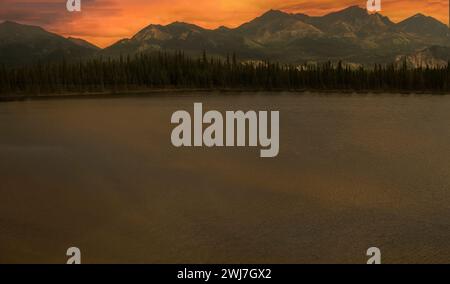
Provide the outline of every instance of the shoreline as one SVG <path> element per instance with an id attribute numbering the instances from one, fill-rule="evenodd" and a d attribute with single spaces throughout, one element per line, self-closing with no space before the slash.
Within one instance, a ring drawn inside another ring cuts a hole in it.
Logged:
<path id="1" fill-rule="evenodd" d="M 96 92 L 74 93 L 58 93 L 36 94 L 22 94 L 0 95 L 0 102 L 8 102 L 27 101 L 42 100 L 65 99 L 90 99 L 113 98 L 136 97 L 146 97 L 157 94 L 180 93 L 190 93 L 194 92 L 205 93 L 211 92 L 220 93 L 263 93 L 267 92 L 274 93 L 325 94 L 359 95 L 376 95 L 380 94 L 413 95 L 450 95 L 450 92 L 444 92 L 422 91 L 416 92 L 396 90 L 362 90 L 358 91 L 352 90 L 328 90 L 306 89 L 269 89 L 233 88 L 226 89 L 218 88 L 188 88 L 184 89 L 180 88 L 173 88 L 171 89 L 156 89 L 134 90 Z"/>

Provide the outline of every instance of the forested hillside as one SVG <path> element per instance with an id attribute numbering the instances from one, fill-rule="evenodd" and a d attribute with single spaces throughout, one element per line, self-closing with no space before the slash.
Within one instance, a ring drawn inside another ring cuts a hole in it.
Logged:
<path id="1" fill-rule="evenodd" d="M 239 61 L 234 54 L 224 59 L 209 56 L 205 53 L 197 58 L 188 57 L 182 52 L 157 52 L 111 59 L 98 58 L 73 62 L 50 62 L 21 67 L 12 67 L 0 66 L 0 94 L 26 94 L 84 92 L 117 92 L 163 88 L 192 88 L 286 90 L 336 90 L 359 91 L 369 90 L 378 91 L 431 91 L 442 92 L 450 90 L 450 66 L 429 68 L 407 68 L 406 63 L 401 66 L 393 65 L 375 65 L 370 68 L 356 68 L 340 63 L 336 64 L 328 63 L 317 65 L 286 65 L 268 62 L 251 63 Z"/>

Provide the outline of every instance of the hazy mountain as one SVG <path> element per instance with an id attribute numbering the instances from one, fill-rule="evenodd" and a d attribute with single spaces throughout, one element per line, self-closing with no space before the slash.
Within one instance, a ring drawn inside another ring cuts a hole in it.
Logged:
<path id="1" fill-rule="evenodd" d="M 407 68 L 430 67 L 443 67 L 447 65 L 450 59 L 450 47 L 434 46 L 426 48 L 413 53 L 414 54 L 398 56 L 395 62 L 398 68 L 406 64 Z"/>
<path id="2" fill-rule="evenodd" d="M 105 52 L 113 54 L 123 54 L 141 52 L 152 50 L 165 49 L 177 49 L 188 50 L 192 49 L 196 50 L 209 49 L 207 35 L 208 31 L 195 25 L 180 22 L 176 22 L 166 26 L 158 25 L 150 25 L 140 31 L 130 39 L 121 40 L 116 44 L 106 49 Z"/>
<path id="3" fill-rule="evenodd" d="M 421 14 L 417 14 L 397 24 L 398 29 L 405 32 L 409 33 L 414 34 L 420 37 L 432 37 L 441 39 L 446 37 L 449 33 L 449 28 L 445 25 L 437 20 L 431 17 Z"/>
<path id="4" fill-rule="evenodd" d="M 270 11 L 250 22 L 242 25 L 234 31 L 260 44 L 270 44 L 276 42 L 281 42 L 283 45 L 297 38 L 315 37 L 323 35 L 323 32 L 319 29 L 310 24 L 300 20 L 294 15 L 288 14 L 280 11 L 270 10 Z"/>
<path id="5" fill-rule="evenodd" d="M 303 20 L 314 25 L 323 31 L 333 36 L 340 36 L 350 38 L 364 37 L 385 32 L 392 28 L 395 24 L 385 17 L 377 13 L 375 14 L 369 14 L 366 10 L 356 6 L 352 6 L 343 10 L 331 13 L 321 17 L 303 17 Z"/>
<path id="6" fill-rule="evenodd" d="M 99 52 L 96 47 L 79 39 L 66 39 L 37 27 L 26 26 L 7 22 L 0 25 L 0 62 L 27 62 L 31 60 L 60 58 L 64 56 L 81 57 L 99 53 L 105 56 L 115 56 L 162 50 L 181 50 L 188 54 L 199 55 L 203 52 L 224 57 L 228 54 L 235 53 L 243 60 L 267 60 L 293 63 L 334 61 L 343 60 L 344 62 L 360 64 L 369 63 L 386 63 L 395 61 L 402 56 L 411 56 L 432 46 L 441 46 L 445 48 L 450 45 L 448 29 L 445 25 L 433 18 L 418 14 L 397 24 L 379 13 L 369 14 L 366 10 L 356 6 L 351 7 L 319 17 L 313 17 L 303 14 L 292 14 L 275 10 L 271 10 L 251 21 L 236 28 L 221 27 L 213 30 L 207 29 L 188 23 L 177 22 L 167 25 L 148 25 L 131 38 L 121 40 Z"/>
<path id="7" fill-rule="evenodd" d="M 257 18 L 234 29 L 222 27 L 215 30 L 208 30 L 197 26 L 184 23 L 174 23 L 167 26 L 151 25 L 142 30 L 132 38 L 120 41 L 103 51 L 108 55 L 127 54 L 155 50 L 182 50 L 196 54 L 200 54 L 204 50 L 211 54 L 224 55 L 235 51 L 242 59 L 257 60 L 267 59 L 295 63 L 310 61 L 342 60 L 357 63 L 392 62 L 400 55 L 407 55 L 433 45 L 439 45 L 446 46 L 450 44 L 447 34 L 448 28 L 443 24 L 431 17 L 416 15 L 398 24 L 393 23 L 390 19 L 380 14 L 369 14 L 366 10 L 356 6 L 351 7 L 319 17 L 313 17 L 303 14 L 291 14 L 275 10 L 271 10 Z"/>
<path id="8" fill-rule="evenodd" d="M 85 40 L 78 38 L 70 37 L 66 38 L 73 43 L 79 46 L 85 47 L 91 49 L 98 51 L 100 50 L 100 48 L 93 44 Z"/>
<path id="9" fill-rule="evenodd" d="M 241 36 L 230 29 L 223 27 L 213 30 L 207 30 L 195 25 L 180 22 L 176 22 L 166 26 L 158 25 L 150 25 L 139 32 L 130 39 L 124 39 L 105 49 L 103 53 L 108 56 L 131 54 L 142 52 L 160 50 L 182 50 L 187 53 L 198 55 L 204 50 L 211 54 L 222 55 L 235 52 L 245 57 L 260 56 L 261 54 L 252 50 L 252 46 L 258 47 L 258 44 L 248 39 Z"/>
<path id="10" fill-rule="evenodd" d="M 93 54 L 93 49 L 89 47 L 83 46 L 61 36 L 46 31 L 39 27 L 19 24 L 14 22 L 7 21 L 0 24 L 0 63 L 17 65 L 31 63 L 40 60 L 46 61 L 49 60 L 58 60 L 64 58 L 83 58 Z"/>

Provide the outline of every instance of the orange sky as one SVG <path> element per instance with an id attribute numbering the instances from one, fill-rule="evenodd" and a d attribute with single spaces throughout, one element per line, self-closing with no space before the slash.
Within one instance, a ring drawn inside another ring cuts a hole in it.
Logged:
<path id="1" fill-rule="evenodd" d="M 305 13 L 311 15 L 321 15 L 353 5 L 365 6 L 366 0 L 208 0 L 82 0 L 82 13 L 67 13 L 66 8 L 66 0 L 0 0 L 0 20 L 10 20 L 28 24 L 40 25 L 49 30 L 63 35 L 83 38 L 102 47 L 107 46 L 123 38 L 130 37 L 138 31 L 149 24 L 167 24 L 177 20 L 196 24 L 208 28 L 215 28 L 222 25 L 230 27 L 235 27 L 258 16 L 270 9 L 279 9 L 289 12 Z M 382 0 L 383 14 L 390 17 L 394 21 L 399 21 L 420 12 L 434 17 L 445 23 L 448 22 L 448 0 Z"/>

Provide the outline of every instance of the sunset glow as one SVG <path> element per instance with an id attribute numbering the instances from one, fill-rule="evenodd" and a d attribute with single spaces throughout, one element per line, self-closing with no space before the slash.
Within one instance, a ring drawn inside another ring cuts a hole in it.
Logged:
<path id="1" fill-rule="evenodd" d="M 150 24 L 166 24 L 176 21 L 193 23 L 206 28 L 215 28 L 222 26 L 235 27 L 256 17 L 270 9 L 278 9 L 292 13 L 304 13 L 310 15 L 321 15 L 353 5 L 366 6 L 366 0 L 341 0 L 337 1 L 327 0 L 226 0 L 129 0 L 125 1 L 113 0 L 82 0 L 82 13 L 69 13 L 66 9 L 66 0 L 0 0 L 0 21 L 9 20 L 27 24 L 39 25 L 50 31 L 66 36 L 71 36 L 85 39 L 101 47 L 105 47 L 123 38 L 128 38 L 144 27 Z M 382 0 L 382 14 L 389 16 L 395 23 L 415 14 L 420 13 L 432 16 L 444 23 L 448 23 L 448 0 Z"/>

